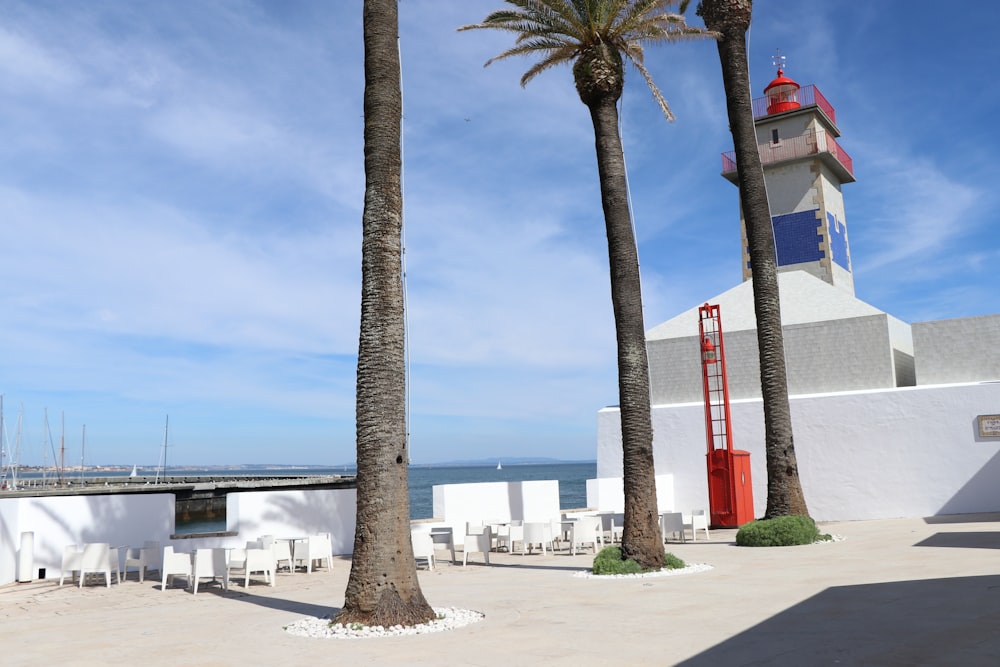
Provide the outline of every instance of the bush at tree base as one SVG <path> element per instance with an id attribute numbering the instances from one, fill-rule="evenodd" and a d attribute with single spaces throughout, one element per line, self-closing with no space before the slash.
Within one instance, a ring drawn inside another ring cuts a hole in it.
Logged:
<path id="1" fill-rule="evenodd" d="M 623 560 L 621 549 L 616 546 L 609 546 L 602 549 L 595 557 L 592 570 L 593 574 L 602 575 L 641 574 L 650 570 L 645 570 L 634 560 Z M 685 561 L 670 553 L 665 553 L 663 569 L 677 569 L 686 567 Z"/>

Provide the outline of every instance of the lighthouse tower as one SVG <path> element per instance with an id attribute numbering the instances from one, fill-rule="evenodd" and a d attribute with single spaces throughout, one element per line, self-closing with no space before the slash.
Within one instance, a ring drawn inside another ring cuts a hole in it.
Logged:
<path id="1" fill-rule="evenodd" d="M 783 74 L 783 57 L 776 57 L 777 75 L 764 90 L 764 96 L 752 100 L 758 146 L 765 177 L 772 220 L 779 272 L 803 270 L 854 295 L 854 284 L 845 212 L 841 188 L 843 184 L 855 181 L 851 159 L 835 140 L 840 136 L 833 107 L 813 84 L 803 87 Z M 741 211 L 743 281 L 752 278 L 745 221 Z M 739 184 L 734 152 L 723 154 L 723 176 L 735 184 Z"/>

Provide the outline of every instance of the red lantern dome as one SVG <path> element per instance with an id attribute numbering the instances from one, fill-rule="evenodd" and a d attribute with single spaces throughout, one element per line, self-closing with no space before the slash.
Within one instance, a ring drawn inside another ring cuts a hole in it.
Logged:
<path id="1" fill-rule="evenodd" d="M 801 86 L 793 80 L 784 76 L 783 70 L 779 68 L 777 72 L 777 77 L 769 83 L 764 92 L 768 102 L 767 113 L 769 115 L 797 109 L 801 106 L 798 100 L 798 91 Z"/>

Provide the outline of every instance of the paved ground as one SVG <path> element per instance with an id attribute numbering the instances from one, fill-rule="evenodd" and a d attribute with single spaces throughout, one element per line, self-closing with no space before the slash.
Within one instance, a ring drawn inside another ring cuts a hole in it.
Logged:
<path id="1" fill-rule="evenodd" d="M 161 591 L 158 581 L 139 584 L 134 573 L 122 585 L 76 587 L 48 581 L 0 586 L 0 664 L 9 667 L 25 665 L 127 665 L 141 667 L 361 664 L 382 665 L 609 665 L 925 665 L 1000 666 L 1000 514 L 825 524 L 824 530 L 846 539 L 835 543 L 786 548 L 746 549 L 733 546 L 734 530 L 713 530 L 710 541 L 670 545 L 667 549 L 689 562 L 712 564 L 711 571 L 662 578 L 604 580 L 573 578 L 572 573 L 587 568 L 593 556 L 496 554 L 493 566 L 445 564 L 420 574 L 423 591 L 433 606 L 478 609 L 486 620 L 462 629 L 427 635 L 363 640 L 308 639 L 288 635 L 282 627 L 307 615 L 324 616 L 342 602 L 350 561 L 337 560 L 332 573 L 280 574 L 274 588 L 252 582 L 248 591 L 237 583 L 228 593 L 202 588 L 196 596 L 179 588 Z"/>

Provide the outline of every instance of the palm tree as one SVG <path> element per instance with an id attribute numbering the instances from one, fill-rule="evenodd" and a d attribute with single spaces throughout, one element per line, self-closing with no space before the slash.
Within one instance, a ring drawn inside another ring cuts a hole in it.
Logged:
<path id="1" fill-rule="evenodd" d="M 495 29 L 516 33 L 515 45 L 485 64 L 520 55 L 538 55 L 542 58 L 521 77 L 522 87 L 541 72 L 561 64 L 571 64 L 577 92 L 590 112 L 594 128 L 600 186 L 608 240 L 612 298 L 618 346 L 619 396 L 622 432 L 625 509 L 622 543 L 622 558 L 635 560 L 647 570 L 662 567 L 664 554 L 656 503 L 649 383 L 637 250 L 632 228 L 617 106 L 624 84 L 624 60 L 631 62 L 652 90 L 652 95 L 669 121 L 673 118 L 667 103 L 644 65 L 643 45 L 709 36 L 705 30 L 687 26 L 681 14 L 667 12 L 676 0 L 506 0 L 516 8 L 493 12 L 481 23 L 463 26 L 460 30 Z M 686 8 L 686 0 L 681 2 L 680 13 Z"/>
<path id="2" fill-rule="evenodd" d="M 794 514 L 809 514 L 799 479 L 793 440 L 783 346 L 775 248 L 763 170 L 759 156 L 751 102 L 746 44 L 746 34 L 751 22 L 752 0 L 701 0 L 697 10 L 708 29 L 721 34 L 717 44 L 721 63 L 730 127 L 734 141 L 741 204 L 745 221 L 753 276 L 752 282 L 757 325 L 765 430 L 765 445 L 768 486 L 766 518 Z"/>
<path id="3" fill-rule="evenodd" d="M 398 40 L 398 0 L 363 0 L 365 84 L 364 95 L 364 152 L 366 183 L 363 217 L 362 284 L 356 406 L 357 472 L 357 521 L 351 570 L 342 607 L 334 622 L 373 625 L 414 625 L 432 620 L 435 616 L 418 583 L 410 533 L 408 481 L 409 458 L 406 427 L 404 317 L 402 266 L 401 120 L 402 110 Z"/>

